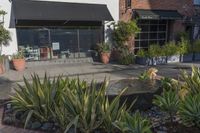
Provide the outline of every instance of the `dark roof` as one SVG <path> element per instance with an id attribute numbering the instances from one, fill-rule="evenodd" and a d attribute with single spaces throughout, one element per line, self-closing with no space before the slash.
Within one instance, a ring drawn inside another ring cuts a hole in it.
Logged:
<path id="1" fill-rule="evenodd" d="M 102 21 L 106 20 L 108 21 L 112 21 L 113 19 L 106 5 L 100 4 L 86 4 L 78 3 L 58 2 L 40 1 L 24 0 L 13 0 L 12 2 L 13 6 L 12 8 L 14 11 L 14 15 L 16 20 L 57 20 L 76 21 Z"/>
<path id="2" fill-rule="evenodd" d="M 149 10 L 137 9 L 135 10 L 137 17 L 139 17 L 141 19 L 164 19 L 169 20 L 178 19 L 182 19 L 182 15 L 175 10 Z"/>

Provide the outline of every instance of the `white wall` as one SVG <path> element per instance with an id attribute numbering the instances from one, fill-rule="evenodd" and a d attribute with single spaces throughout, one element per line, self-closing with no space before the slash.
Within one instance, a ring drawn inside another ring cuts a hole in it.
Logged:
<path id="1" fill-rule="evenodd" d="M 8 46 L 3 46 L 2 50 L 2 54 L 8 55 L 12 55 L 12 54 L 17 52 L 17 42 L 16 33 L 16 29 L 14 28 L 9 28 L 10 20 L 11 6 L 11 2 L 10 4 L 9 0 L 0 0 L 0 9 L 5 11 L 8 13 L 3 17 L 5 17 L 4 20 L 4 27 L 8 30 L 9 30 L 11 35 L 12 41 L 9 42 Z"/>
<path id="2" fill-rule="evenodd" d="M 5 20 L 4 27 L 9 30 L 11 34 L 12 40 L 13 41 L 10 41 L 9 45 L 5 47 L 4 45 L 3 49 L 2 54 L 8 55 L 12 55 L 12 54 L 17 52 L 17 44 L 16 29 L 14 28 L 9 28 L 10 20 L 11 6 L 11 2 L 10 4 L 9 0 L 0 0 L 0 9 L 1 9 L 7 12 L 7 13 L 4 20 Z M 115 22 L 119 20 L 119 0 L 42 0 L 45 1 L 53 1 L 66 2 L 79 3 L 83 3 L 100 4 L 106 4 Z M 105 22 L 105 41 L 109 41 L 110 39 L 110 31 L 111 33 L 109 26 L 111 22 Z"/>

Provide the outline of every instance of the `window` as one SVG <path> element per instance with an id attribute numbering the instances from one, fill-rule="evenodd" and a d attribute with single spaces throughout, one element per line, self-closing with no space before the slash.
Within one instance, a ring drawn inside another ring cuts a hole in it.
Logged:
<path id="1" fill-rule="evenodd" d="M 200 0 L 195 0 L 193 1 L 194 5 L 196 5 L 200 6 Z"/>
<path id="2" fill-rule="evenodd" d="M 131 4 L 132 0 L 125 0 L 126 4 L 125 2 L 126 9 L 130 9 L 131 8 Z"/>
<path id="3" fill-rule="evenodd" d="M 149 45 L 154 44 L 158 44 L 163 45 L 167 40 L 168 28 L 168 24 L 167 20 L 139 20 L 138 25 L 141 29 L 141 33 L 140 31 L 135 39 L 135 46 L 136 52 L 139 49 L 148 49 Z"/>

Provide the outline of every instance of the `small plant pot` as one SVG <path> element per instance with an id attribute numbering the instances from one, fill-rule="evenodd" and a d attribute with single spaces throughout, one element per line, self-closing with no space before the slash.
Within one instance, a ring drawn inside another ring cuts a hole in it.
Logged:
<path id="1" fill-rule="evenodd" d="M 181 56 L 181 62 L 192 62 L 193 60 L 193 54 L 192 53 L 190 54 L 186 54 Z"/>
<path id="2" fill-rule="evenodd" d="M 167 63 L 175 63 L 180 62 L 180 55 L 171 55 L 173 56 L 168 56 L 167 59 Z"/>
<path id="3" fill-rule="evenodd" d="M 200 53 L 195 53 L 194 57 L 194 61 L 200 61 Z"/>
<path id="4" fill-rule="evenodd" d="M 13 59 L 12 61 L 13 63 L 14 69 L 18 71 L 23 71 L 25 68 L 25 59 Z"/>
<path id="5" fill-rule="evenodd" d="M 110 53 L 106 52 L 104 53 L 103 51 L 101 54 L 101 60 L 104 64 L 108 64 L 110 59 Z"/>
<path id="6" fill-rule="evenodd" d="M 148 65 L 149 63 L 149 58 L 143 57 L 136 57 L 136 62 L 135 60 L 136 64 L 143 65 Z"/>

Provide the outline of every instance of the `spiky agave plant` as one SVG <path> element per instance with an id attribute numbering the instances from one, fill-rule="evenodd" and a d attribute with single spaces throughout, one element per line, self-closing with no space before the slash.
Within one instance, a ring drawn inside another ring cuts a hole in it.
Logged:
<path id="1" fill-rule="evenodd" d="M 15 89 L 16 93 L 15 95 L 11 96 L 11 103 L 15 112 L 21 112 L 24 114 L 25 122 L 25 127 L 26 127 L 30 119 L 34 117 L 35 118 L 39 121 L 44 122 L 48 121 L 52 119 L 52 115 L 51 112 L 55 110 L 54 105 L 54 103 L 60 103 L 60 97 L 66 85 L 66 80 L 61 78 L 60 76 L 56 79 L 55 77 L 52 82 L 49 77 L 45 74 L 44 78 L 41 81 L 38 75 L 34 74 L 33 76 L 32 74 L 32 83 L 30 82 L 25 78 L 24 79 L 25 86 L 19 85 L 19 89 Z"/>
<path id="2" fill-rule="evenodd" d="M 124 112 L 126 113 L 124 114 L 121 121 L 117 121 L 113 123 L 122 133 L 152 133 L 151 129 L 151 125 L 149 120 L 146 118 L 142 117 L 140 113 L 138 112 L 136 112 L 132 117 L 128 112 Z"/>
<path id="3" fill-rule="evenodd" d="M 170 90 L 166 90 L 162 93 L 161 97 L 160 95 L 156 95 L 154 99 L 153 98 L 153 103 L 157 106 L 163 111 L 169 114 L 170 118 L 170 121 L 173 127 L 173 116 L 176 115 L 176 114 L 178 110 L 179 104 L 180 102 L 179 97 L 177 93 L 178 92 L 171 89 Z"/>
<path id="4" fill-rule="evenodd" d="M 199 128 L 200 128 L 200 93 L 193 95 L 190 94 L 185 97 L 185 99 L 181 102 L 179 110 L 179 114 L 182 121 L 184 125 L 189 126 L 195 126 Z"/>
<path id="5" fill-rule="evenodd" d="M 184 86 L 188 91 L 189 94 L 190 92 L 193 96 L 194 93 L 194 95 L 198 93 L 200 93 L 200 71 L 198 67 L 194 66 L 192 68 L 192 72 L 193 73 L 189 74 L 185 71 L 182 72 L 181 76 L 184 82 L 185 82 L 185 86 Z"/>

